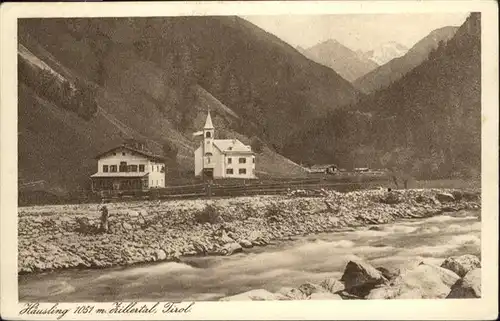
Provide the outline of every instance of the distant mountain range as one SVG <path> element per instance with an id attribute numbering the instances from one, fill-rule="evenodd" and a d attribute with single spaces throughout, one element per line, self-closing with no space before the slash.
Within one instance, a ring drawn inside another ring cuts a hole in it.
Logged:
<path id="1" fill-rule="evenodd" d="M 361 76 L 353 82 L 355 87 L 366 93 L 370 93 L 385 88 L 395 81 L 401 78 L 408 72 L 420 64 L 428 58 L 429 53 L 437 47 L 441 41 L 445 42 L 453 37 L 458 28 L 450 26 L 438 29 L 433 31 L 427 36 L 414 45 L 414 46 L 400 57 L 396 57 L 385 64 L 364 75 Z"/>
<path id="2" fill-rule="evenodd" d="M 342 167 L 394 167 L 418 177 L 431 178 L 457 176 L 478 178 L 481 165 L 481 13 L 472 13 L 463 24 L 454 32 L 454 28 L 444 28 L 447 35 L 454 34 L 448 42 L 440 41 L 435 49 L 419 64 L 388 86 L 366 96 L 359 102 L 348 107 L 335 110 L 328 116 L 306 123 L 301 130 L 295 133 L 285 148 L 285 155 L 296 155 L 297 151 L 308 149 L 308 153 L 293 159 L 299 162 L 335 162 Z M 425 38 L 422 43 L 435 43 L 436 39 L 441 39 L 442 30 L 433 33 L 434 38 Z"/>
<path id="3" fill-rule="evenodd" d="M 126 138 L 139 138 L 147 141 L 153 151 L 161 154 L 164 143 L 174 144 L 179 150 L 175 164 L 168 169 L 167 179 L 178 171 L 191 175 L 194 166 L 193 151 L 199 143 L 191 135 L 203 125 L 207 109 L 211 109 L 217 137 L 235 137 L 247 144 L 256 137 L 264 142 L 264 152 L 258 156 L 256 166 L 258 176 L 295 176 L 304 174 L 301 167 L 280 154 L 291 134 L 304 123 L 342 106 L 355 103 L 361 95 L 352 85 L 331 69 L 308 59 L 280 39 L 238 17 L 177 17 L 173 18 L 132 18 L 20 19 L 18 25 L 19 92 L 18 124 L 19 178 L 26 182 L 45 180 L 47 188 L 63 193 L 88 187 L 89 177 L 96 169 L 95 155 L 122 142 Z"/>
<path id="4" fill-rule="evenodd" d="M 300 47 L 296 48 L 307 57 L 334 70 L 345 79 L 351 82 L 360 77 L 366 74 L 379 66 L 378 64 L 368 58 L 359 55 L 355 52 L 335 40 L 331 39 L 305 49 Z"/>
<path id="5" fill-rule="evenodd" d="M 403 56 L 408 50 L 405 46 L 393 41 L 381 44 L 380 46 L 372 50 L 365 52 L 358 50 L 357 52 L 358 56 L 372 61 L 379 65 L 383 65 L 395 58 Z"/>

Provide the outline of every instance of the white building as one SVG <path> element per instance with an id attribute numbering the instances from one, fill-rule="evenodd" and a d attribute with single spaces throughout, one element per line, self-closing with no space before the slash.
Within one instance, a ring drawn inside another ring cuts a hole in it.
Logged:
<path id="1" fill-rule="evenodd" d="M 210 111 L 208 113 L 203 131 L 195 133 L 196 136 L 203 135 L 203 139 L 198 149 L 195 150 L 195 176 L 209 179 L 232 178 L 252 179 L 256 178 L 255 173 L 255 155 L 252 151 L 250 146 L 244 144 L 240 141 L 236 139 L 215 139 L 215 130 L 211 118 Z"/>
<path id="2" fill-rule="evenodd" d="M 98 169 L 96 173 L 91 176 L 93 191 L 112 190 L 146 190 L 152 188 L 158 188 L 165 187 L 165 163 L 163 157 L 154 154 L 144 148 L 144 144 L 137 142 L 128 142 L 105 152 L 97 156 L 98 164 Z"/>

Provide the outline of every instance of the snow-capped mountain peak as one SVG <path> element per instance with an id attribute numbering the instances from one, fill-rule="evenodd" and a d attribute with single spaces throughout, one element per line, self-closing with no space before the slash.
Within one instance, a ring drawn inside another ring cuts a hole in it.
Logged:
<path id="1" fill-rule="evenodd" d="M 407 53 L 408 48 L 396 42 L 392 41 L 381 44 L 378 48 L 376 48 L 373 50 L 366 52 L 362 54 L 364 57 L 369 59 L 375 62 L 380 65 L 384 64 L 395 58 L 400 57 Z"/>

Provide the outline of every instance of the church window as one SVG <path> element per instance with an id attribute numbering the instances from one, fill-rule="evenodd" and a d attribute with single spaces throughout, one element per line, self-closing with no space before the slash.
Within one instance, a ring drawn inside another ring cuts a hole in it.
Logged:
<path id="1" fill-rule="evenodd" d="M 206 138 L 211 138 L 211 132 L 206 132 Z"/>
<path id="2" fill-rule="evenodd" d="M 246 163 L 246 158 L 242 157 L 240 158 L 239 159 L 239 163 L 242 164 Z"/>
<path id="3" fill-rule="evenodd" d="M 246 174 L 246 169 L 244 168 L 240 168 L 239 170 L 239 174 Z"/>

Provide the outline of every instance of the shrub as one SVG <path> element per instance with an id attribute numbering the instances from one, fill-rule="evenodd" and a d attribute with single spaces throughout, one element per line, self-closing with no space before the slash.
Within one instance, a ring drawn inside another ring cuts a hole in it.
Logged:
<path id="1" fill-rule="evenodd" d="M 211 224 L 221 223 L 223 221 L 217 209 L 214 205 L 210 204 L 207 204 L 204 209 L 195 213 L 195 221 L 200 224 L 208 223 Z"/>

